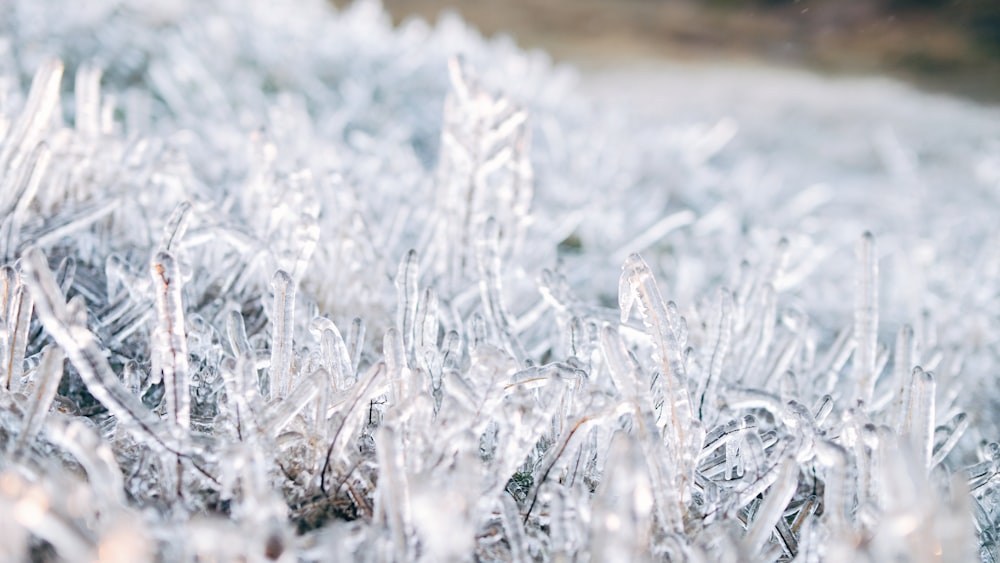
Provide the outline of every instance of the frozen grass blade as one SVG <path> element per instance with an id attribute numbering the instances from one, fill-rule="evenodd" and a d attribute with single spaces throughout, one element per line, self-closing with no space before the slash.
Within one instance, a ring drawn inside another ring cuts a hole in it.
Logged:
<path id="1" fill-rule="evenodd" d="M 669 454 L 678 468 L 677 478 L 679 486 L 687 479 L 685 475 L 690 463 L 686 450 L 688 445 L 687 429 L 691 422 L 690 401 L 685 383 L 686 377 L 681 355 L 678 333 L 669 321 L 677 315 L 672 315 L 663 299 L 647 264 L 638 255 L 633 254 L 626 260 L 622 273 L 619 296 L 623 320 L 628 317 L 632 303 L 637 303 L 647 332 L 653 340 L 659 371 L 653 386 L 654 397 L 658 395 L 666 402 L 665 409 L 666 418 L 658 422 L 665 434 L 665 440 Z M 662 386 L 663 390 L 657 394 L 657 386 Z"/>
<path id="2" fill-rule="evenodd" d="M 9 322 L 8 330 L 9 334 L 5 368 L 6 375 L 4 388 L 10 390 L 13 385 L 14 390 L 20 387 L 20 382 L 24 369 L 24 361 L 30 326 L 30 321 L 33 309 L 33 300 L 25 285 L 21 281 L 17 286 L 13 293 L 10 305 Z"/>
<path id="3" fill-rule="evenodd" d="M 6 173 L 12 170 L 18 170 L 20 159 L 33 150 L 42 139 L 55 114 L 59 104 L 59 91 L 64 68 L 62 62 L 57 60 L 49 60 L 39 67 L 35 74 L 24 110 L 12 129 L 4 139 L 3 147 L 0 151 L 0 169 Z M 13 204 L 3 199 L 4 203 L 2 209 L 9 209 Z M 7 198 L 11 192 L 4 190 L 3 198 Z"/>
<path id="4" fill-rule="evenodd" d="M 61 349 L 49 346 L 43 351 L 41 361 L 36 370 L 34 381 L 35 386 L 30 397 L 23 428 L 13 449 L 19 453 L 40 430 L 56 395 L 63 375 L 63 369 L 64 355 Z"/>
<path id="5" fill-rule="evenodd" d="M 754 554 L 760 551 L 774 528 L 783 514 L 788 503 L 794 495 L 798 482 L 798 466 L 793 458 L 787 458 L 781 462 L 775 482 L 757 511 L 756 517 L 748 529 L 745 540 L 748 552 Z"/>
<path id="6" fill-rule="evenodd" d="M 857 344 L 855 350 L 853 362 L 853 378 L 857 386 L 856 397 L 867 405 L 871 403 L 877 374 L 875 368 L 876 362 L 878 327 L 878 259 L 874 236 L 869 232 L 865 232 L 861 238 L 858 248 L 858 263 L 857 286 L 855 294 L 854 325 L 854 333 Z"/>
<path id="7" fill-rule="evenodd" d="M 164 381 L 167 414 L 170 420 L 183 433 L 190 429 L 190 378 L 188 360 L 188 349 L 184 323 L 184 307 L 182 301 L 182 280 L 179 266 L 173 255 L 168 252 L 159 252 L 153 259 L 150 268 L 156 293 L 156 305 L 158 321 L 153 337 L 155 344 L 153 355 L 153 369 L 157 379 Z"/>
<path id="8" fill-rule="evenodd" d="M 294 308 L 296 288 L 291 276 L 283 271 L 279 270 L 274 274 L 271 284 L 274 295 L 274 313 L 271 350 L 271 361 L 268 398 L 285 398 L 291 390 L 293 371 L 292 373 L 293 353 Z"/>

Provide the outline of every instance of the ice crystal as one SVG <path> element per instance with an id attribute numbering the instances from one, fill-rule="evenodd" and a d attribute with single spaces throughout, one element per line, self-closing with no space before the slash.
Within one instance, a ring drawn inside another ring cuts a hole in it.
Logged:
<path id="1" fill-rule="evenodd" d="M 635 118 L 593 105 L 571 90 L 567 72 L 502 40 L 485 41 L 452 17 L 432 29 L 416 21 L 395 30 L 376 4 L 361 2 L 340 13 L 319 1 L 287 6 L 261 0 L 201 2 L 11 0 L 0 23 L 0 555 L 3 560 L 136 561 L 516 560 L 853 561 L 1000 560 L 1000 420 L 991 380 L 997 343 L 995 144 L 1000 132 L 975 128 L 989 113 L 895 88 L 826 84 L 799 108 L 803 124 L 774 118 L 766 104 L 707 125 Z M 965 128 L 910 135 L 870 124 L 868 152 L 858 156 L 854 135 L 827 128 L 831 103 L 871 95 L 890 124 L 905 107 Z M 830 172 L 825 184 L 808 185 L 806 169 Z M 771 146 L 774 171 L 762 166 Z"/>

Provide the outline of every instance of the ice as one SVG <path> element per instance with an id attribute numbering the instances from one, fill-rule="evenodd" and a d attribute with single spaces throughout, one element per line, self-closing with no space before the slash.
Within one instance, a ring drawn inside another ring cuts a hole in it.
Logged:
<path id="1" fill-rule="evenodd" d="M 393 28 L 378 5 L 362 1 L 340 12 L 318 0 L 286 6 L 260 0 L 173 3 L 169 9 L 143 0 L 97 0 L 72 8 L 51 0 L 15 0 L 0 24 L 0 498 L 0 559 L 85 561 L 569 560 L 778 561 L 1000 560 L 1000 397 L 994 389 L 999 248 L 995 231 L 997 112 L 878 81 L 839 81 L 773 71 L 671 71 L 610 77 L 623 99 L 657 98 L 622 110 L 591 101 L 574 86 L 573 73 L 502 39 L 484 40 L 454 17 Z M 612 100 L 591 76 L 590 93 Z"/>
<path id="2" fill-rule="evenodd" d="M 853 360 L 853 376 L 858 386 L 857 397 L 859 401 L 866 404 L 872 401 L 877 374 L 876 369 L 876 358 L 878 327 L 878 259 L 874 236 L 866 231 L 862 236 L 859 245 L 858 272 L 855 305 L 854 330 L 856 345 Z"/>
<path id="3" fill-rule="evenodd" d="M 150 265 L 150 271 L 157 296 L 156 303 L 158 321 L 151 338 L 153 342 L 152 359 L 155 378 L 163 381 L 165 393 L 165 406 L 168 419 L 182 431 L 187 431 L 190 427 L 190 388 L 187 339 L 184 330 L 184 309 L 182 301 L 182 278 L 177 260 L 170 252 L 161 251 L 156 254 Z"/>

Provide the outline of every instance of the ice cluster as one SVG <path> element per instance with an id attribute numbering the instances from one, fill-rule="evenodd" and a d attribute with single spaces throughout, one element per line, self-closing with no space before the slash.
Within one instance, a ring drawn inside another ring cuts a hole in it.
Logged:
<path id="1" fill-rule="evenodd" d="M 829 116 L 851 91 L 811 92 L 797 112 L 768 116 L 767 99 L 757 99 L 769 135 L 741 136 L 740 119 L 654 122 L 595 106 L 573 90 L 572 74 L 503 40 L 484 40 L 455 18 L 394 28 L 377 3 L 361 2 L 339 13 L 321 1 L 4 0 L 0 5 L 0 559 L 6 561 L 694 561 L 998 561 L 1000 555 L 1000 392 L 996 391 L 1000 274 L 1000 133 L 964 127 L 997 114 L 892 88 L 880 108 L 911 108 L 914 121 L 938 114 L 945 125 L 910 135 L 867 121 L 864 151 Z M 805 183 L 793 172 L 831 170 L 825 183 Z"/>

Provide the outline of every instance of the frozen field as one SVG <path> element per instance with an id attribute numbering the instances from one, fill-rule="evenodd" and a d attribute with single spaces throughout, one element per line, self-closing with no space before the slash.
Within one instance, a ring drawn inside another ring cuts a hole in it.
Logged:
<path id="1" fill-rule="evenodd" d="M 0 359 L 0 560 L 130 561 L 530 561 L 923 561 L 997 559 L 1000 515 L 1000 329 L 1000 111 L 874 79 L 836 79 L 761 67 L 638 66 L 577 74 L 503 40 L 485 40 L 455 19 L 394 29 L 376 4 L 363 2 L 339 14 L 318 0 L 289 7 L 265 0 L 202 2 L 9 0 L 0 28 Z"/>

